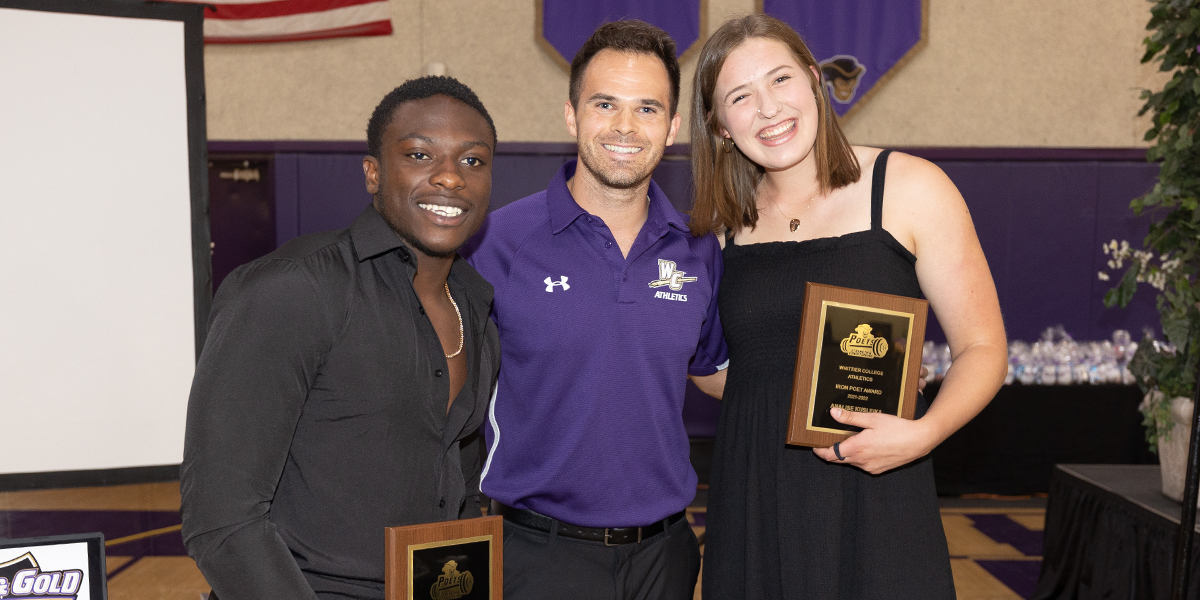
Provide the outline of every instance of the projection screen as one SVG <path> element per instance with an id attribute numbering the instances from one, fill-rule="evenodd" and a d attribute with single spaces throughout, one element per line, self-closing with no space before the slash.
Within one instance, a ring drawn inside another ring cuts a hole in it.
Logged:
<path id="1" fill-rule="evenodd" d="M 125 0 L 0 0 L 0 420 L 5 450 L 0 453 L 0 478 L 7 474 L 102 470 L 177 464 L 181 461 L 187 398 L 210 298 L 201 28 L 200 7 Z"/>

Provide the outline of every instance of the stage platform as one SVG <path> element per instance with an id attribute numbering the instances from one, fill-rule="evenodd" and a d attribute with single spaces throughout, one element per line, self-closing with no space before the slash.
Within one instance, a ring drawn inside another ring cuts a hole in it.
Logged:
<path id="1" fill-rule="evenodd" d="M 1059 464 L 1052 475 L 1046 513 L 1042 569 L 1033 598 L 1044 600 L 1134 598 L 1141 600 L 1166 599 L 1170 597 L 1170 572 L 1173 561 L 1176 534 L 1180 520 L 1181 505 L 1162 495 L 1160 470 L 1157 465 L 1063 465 Z M 1194 546 L 1188 598 L 1200 598 L 1200 547 Z"/>

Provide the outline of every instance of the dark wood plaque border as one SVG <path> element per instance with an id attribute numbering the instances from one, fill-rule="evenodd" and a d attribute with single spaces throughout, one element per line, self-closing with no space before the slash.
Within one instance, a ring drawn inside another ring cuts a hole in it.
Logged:
<path id="1" fill-rule="evenodd" d="M 817 351 L 820 343 L 818 336 L 823 303 L 828 302 L 861 306 L 868 310 L 873 308 L 912 314 L 913 318 L 906 358 L 906 371 L 900 416 L 911 421 L 915 412 L 918 379 L 921 366 L 920 353 L 923 346 L 929 303 L 925 300 L 813 283 L 809 282 L 806 286 L 803 314 L 797 350 L 797 358 L 787 439 L 787 444 L 811 447 L 828 447 L 849 437 L 854 433 L 841 434 L 809 430 L 807 426 Z"/>
<path id="2" fill-rule="evenodd" d="M 491 555 L 489 579 L 491 583 L 490 600 L 502 600 L 503 584 L 503 519 L 499 515 L 454 521 L 385 528 L 385 594 L 386 600 L 406 600 L 410 598 L 408 586 L 408 547 L 415 545 L 426 545 L 432 542 L 445 542 L 447 546 L 455 541 L 491 535 Z"/>

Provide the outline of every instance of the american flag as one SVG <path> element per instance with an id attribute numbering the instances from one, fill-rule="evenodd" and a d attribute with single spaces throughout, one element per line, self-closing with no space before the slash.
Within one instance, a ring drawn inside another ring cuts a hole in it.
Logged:
<path id="1" fill-rule="evenodd" d="M 172 0 L 205 4 L 204 41 L 210 44 L 232 44 L 301 41 L 341 37 L 391 35 L 392 29 L 388 0 Z"/>

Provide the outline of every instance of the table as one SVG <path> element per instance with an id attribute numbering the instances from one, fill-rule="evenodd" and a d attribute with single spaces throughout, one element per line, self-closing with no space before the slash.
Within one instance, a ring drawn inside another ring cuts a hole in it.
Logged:
<path id="1" fill-rule="evenodd" d="M 1136 409 L 1143 396 L 1136 386 L 1110 385 L 1048 386 L 1015 384 L 1003 386 L 991 403 L 974 419 L 935 449 L 932 454 L 938 493 L 944 495 L 983 493 L 1003 495 L 1022 495 L 1048 492 L 1053 466 L 1058 463 L 1114 464 L 1157 464 L 1157 457 L 1149 451 L 1142 426 L 1142 414 Z M 925 396 L 935 403 L 941 384 L 935 383 L 927 387 Z"/>
<path id="2" fill-rule="evenodd" d="M 1043 559 L 1038 585 L 1032 598 L 1043 600 L 1073 599 L 1078 600 L 1129 598 L 1141 600 L 1169 599 L 1171 590 L 1170 576 L 1181 505 L 1161 494 L 1161 478 L 1158 466 L 1136 465 L 1058 465 L 1052 476 L 1045 523 Z M 1200 598 L 1200 554 L 1194 551 L 1188 598 Z"/>

